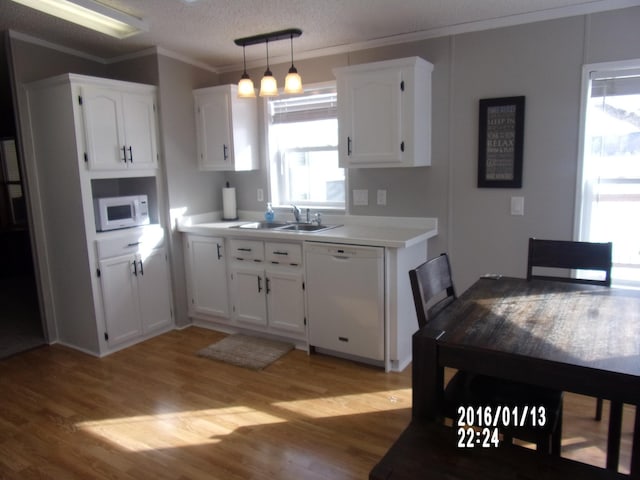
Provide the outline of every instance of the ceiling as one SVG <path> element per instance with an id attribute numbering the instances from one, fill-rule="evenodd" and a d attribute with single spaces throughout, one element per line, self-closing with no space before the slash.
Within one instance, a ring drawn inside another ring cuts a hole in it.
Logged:
<path id="1" fill-rule="evenodd" d="M 233 39 L 289 28 L 301 28 L 303 35 L 294 40 L 294 57 L 299 59 L 450 34 L 595 12 L 640 5 L 639 0 L 334 0 L 100 0 L 104 4 L 141 18 L 150 24 L 149 31 L 123 40 L 119 40 L 52 17 L 8 0 L 0 0 L 0 31 L 11 30 L 108 61 L 153 47 L 158 47 L 171 53 L 220 72 L 238 69 L 242 63 L 242 49 L 233 43 Z M 271 63 L 288 60 L 291 45 L 286 40 L 269 44 Z M 256 66 L 265 62 L 265 45 L 246 46 L 247 66 Z"/>

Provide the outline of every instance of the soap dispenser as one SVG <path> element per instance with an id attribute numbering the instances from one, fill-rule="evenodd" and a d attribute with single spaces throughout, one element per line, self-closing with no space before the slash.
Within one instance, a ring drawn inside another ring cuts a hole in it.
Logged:
<path id="1" fill-rule="evenodd" d="M 266 221 L 270 223 L 274 221 L 275 214 L 272 207 L 272 206 L 271 202 L 267 203 L 267 209 L 264 215 Z"/>

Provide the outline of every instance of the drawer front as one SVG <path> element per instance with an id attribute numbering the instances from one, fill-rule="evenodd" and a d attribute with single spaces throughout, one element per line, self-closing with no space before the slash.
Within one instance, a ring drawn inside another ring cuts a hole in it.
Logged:
<path id="1" fill-rule="evenodd" d="M 164 240 L 164 230 L 160 227 L 148 227 L 146 228 L 116 235 L 107 234 L 107 238 L 101 239 L 96 241 L 96 247 L 99 260 L 120 256 L 127 254 L 134 254 L 145 251 L 150 251 L 153 249 L 162 247 Z"/>
<path id="2" fill-rule="evenodd" d="M 270 263 L 288 265 L 302 265 L 302 244 L 273 242 L 267 242 L 265 245 L 265 249 L 266 261 Z"/>
<path id="3" fill-rule="evenodd" d="M 229 253 L 231 257 L 241 260 L 258 261 L 263 261 L 265 256 L 264 253 L 264 246 L 263 241 L 235 239 L 231 239 L 229 243 Z"/>

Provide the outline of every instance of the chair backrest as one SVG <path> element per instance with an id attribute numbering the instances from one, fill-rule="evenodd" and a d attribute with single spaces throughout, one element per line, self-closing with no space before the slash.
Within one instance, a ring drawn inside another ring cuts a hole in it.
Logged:
<path id="1" fill-rule="evenodd" d="M 548 279 L 578 283 L 594 284 L 607 286 L 611 286 L 612 250 L 612 243 L 601 243 L 553 240 L 545 240 L 529 238 L 527 274 L 527 279 Z M 583 279 L 565 276 L 533 275 L 533 267 L 543 267 L 563 269 L 601 271 L 605 273 L 605 278 L 601 280 Z"/>
<path id="2" fill-rule="evenodd" d="M 432 317 L 457 298 L 452 280 L 450 265 L 448 255 L 444 253 L 424 263 L 409 272 L 410 281 L 417 315 L 419 328 L 423 328 Z"/>

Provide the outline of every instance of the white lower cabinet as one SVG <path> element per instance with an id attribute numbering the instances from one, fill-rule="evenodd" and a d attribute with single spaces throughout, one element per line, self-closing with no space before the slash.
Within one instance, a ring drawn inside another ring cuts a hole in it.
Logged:
<path id="1" fill-rule="evenodd" d="M 302 266 L 302 248 L 300 244 L 280 242 L 265 242 L 253 240 L 231 239 L 229 243 L 230 267 L 230 292 L 232 307 L 232 318 L 242 326 L 255 327 L 281 335 L 303 337 L 305 332 L 304 289 Z"/>
<path id="2" fill-rule="evenodd" d="M 100 271 L 105 317 L 105 339 L 110 346 L 122 343 L 139 336 L 142 332 L 142 325 L 140 319 L 137 289 L 137 277 L 133 275 L 134 264 L 138 261 L 130 255 L 126 255 L 100 261 Z"/>
<path id="3" fill-rule="evenodd" d="M 191 316 L 209 315 L 228 319 L 229 311 L 227 276 L 227 265 L 223 238 L 194 235 L 189 235 L 185 237 L 185 248 L 187 279 L 187 289 L 189 301 L 189 312 Z"/>
<path id="4" fill-rule="evenodd" d="M 126 238 L 98 242 L 100 282 L 101 286 L 105 328 L 104 337 L 110 349 L 138 339 L 172 325 L 171 291 L 168 263 L 164 247 L 141 250 L 139 242 L 131 242 Z M 112 255 L 116 252 L 126 251 L 126 254 Z"/>

